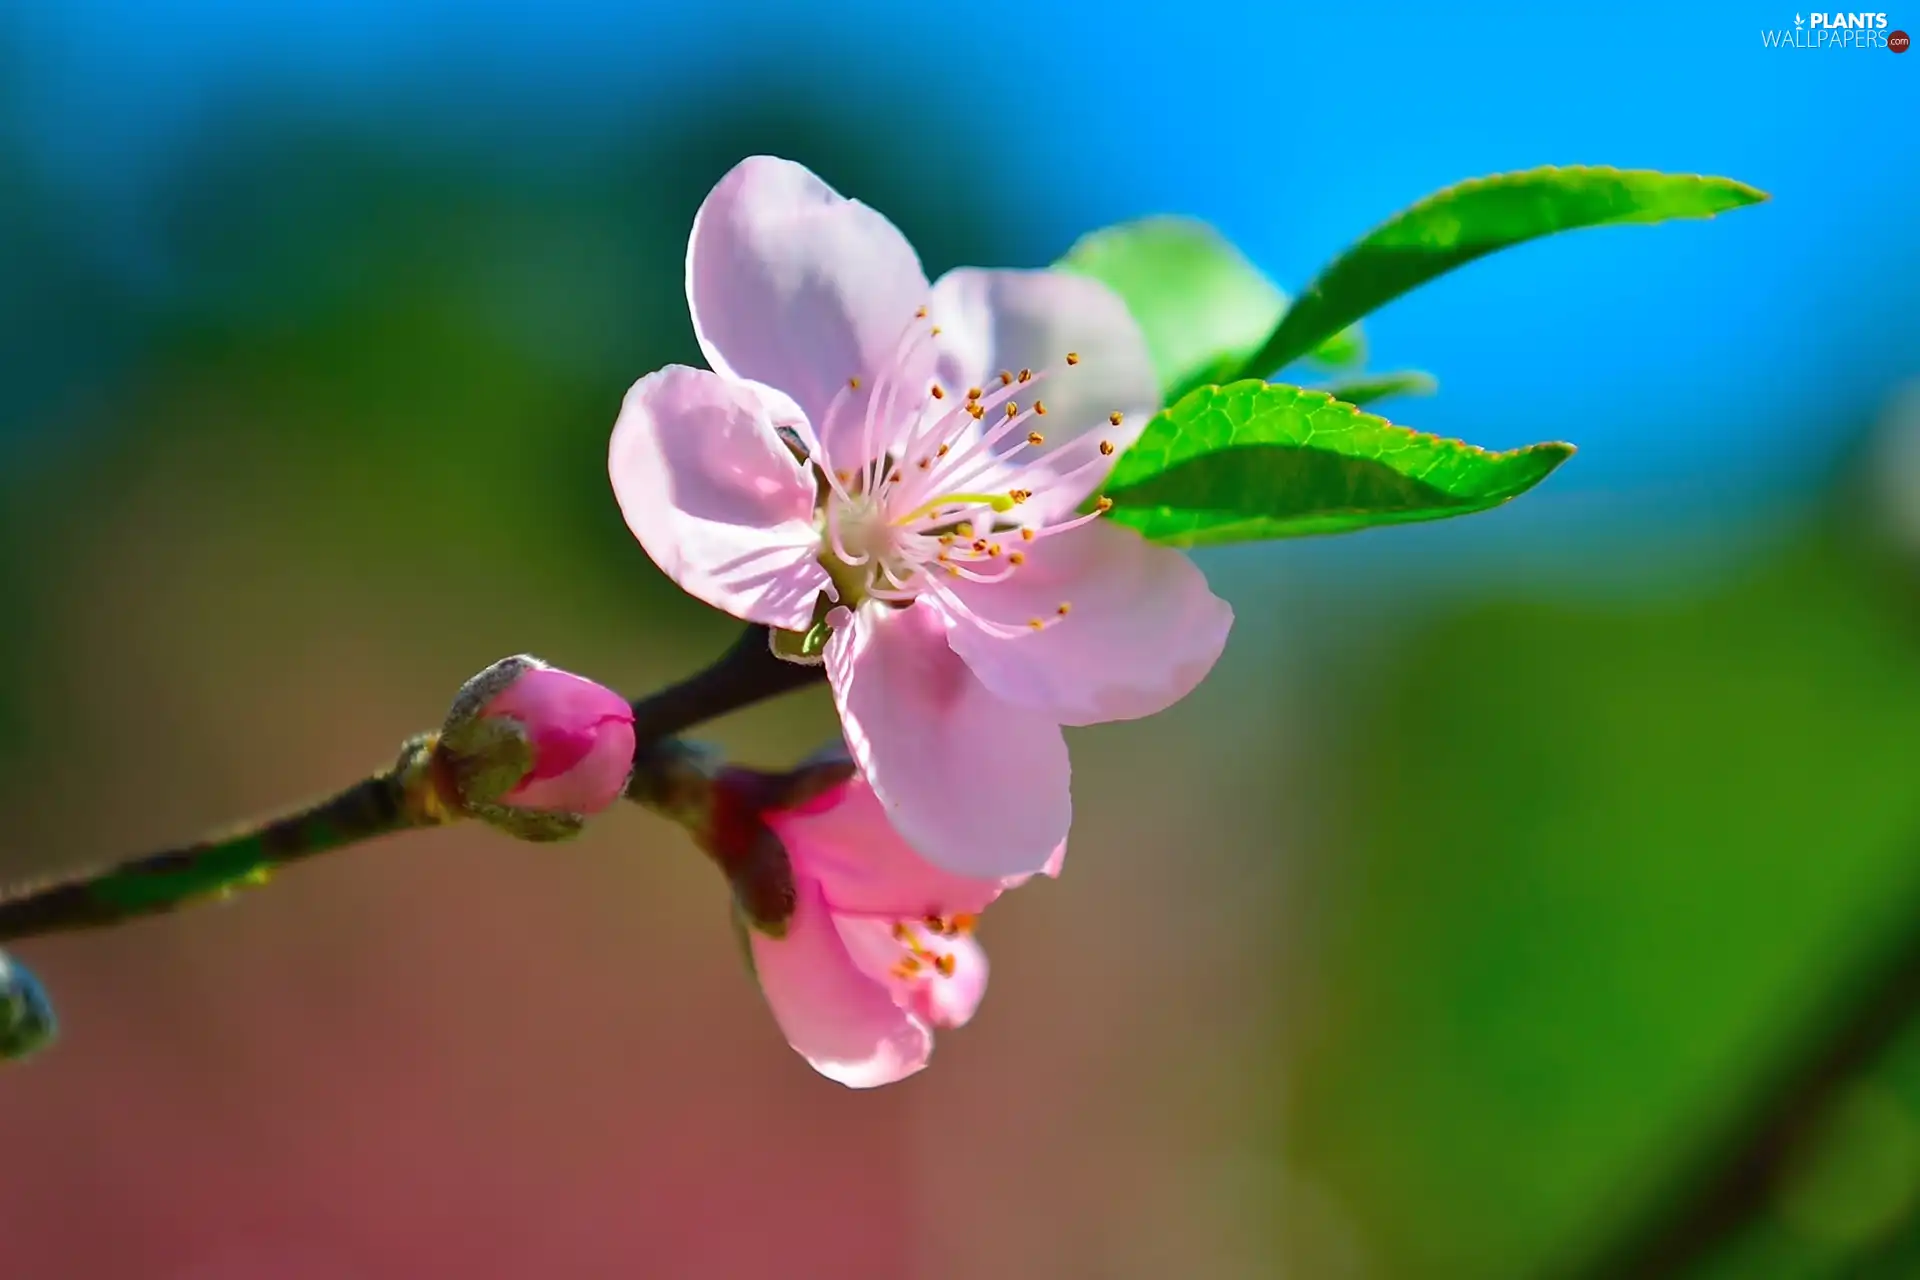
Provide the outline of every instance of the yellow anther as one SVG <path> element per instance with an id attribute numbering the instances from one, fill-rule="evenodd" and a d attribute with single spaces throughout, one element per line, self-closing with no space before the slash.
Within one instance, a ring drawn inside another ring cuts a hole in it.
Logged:
<path id="1" fill-rule="evenodd" d="M 916 318 L 927 318 L 929 311 L 928 307 L 924 305 L 917 309 L 916 313 Z"/>
<path id="2" fill-rule="evenodd" d="M 1027 443 L 1032 446 L 1039 446 L 1044 444 L 1044 437 L 1041 433 L 1037 432 L 1030 432 L 1027 437 Z"/>
<path id="3" fill-rule="evenodd" d="M 977 916 L 972 913 L 959 913 L 950 918 L 949 924 L 953 933 L 963 935 L 971 933 L 977 924 Z"/>
<path id="4" fill-rule="evenodd" d="M 939 955 L 934 961 L 934 966 L 941 977 L 950 977 L 955 973 L 956 961 L 952 953 Z"/>
<path id="5" fill-rule="evenodd" d="M 1114 411 L 1109 416 L 1110 425 L 1118 426 L 1122 424 L 1124 416 L 1120 411 Z"/>
<path id="6" fill-rule="evenodd" d="M 1002 546 L 997 543 L 991 543 L 986 550 L 989 557 L 998 557 L 1002 552 Z"/>
<path id="7" fill-rule="evenodd" d="M 1071 607 L 1071 602 L 1063 601 L 1056 607 L 1056 614 L 1063 617 L 1069 614 Z"/>
<path id="8" fill-rule="evenodd" d="M 1011 385 L 1014 379 L 1014 374 L 1010 371 L 1002 370 L 998 376 L 1003 387 Z"/>
<path id="9" fill-rule="evenodd" d="M 1031 497 L 1031 491 L 1023 489 L 1016 489 L 1009 491 L 1008 496 L 1012 503 L 1016 505 L 1023 503 Z"/>
<path id="10" fill-rule="evenodd" d="M 979 400 L 984 392 L 981 387 L 975 386 L 969 388 L 965 397 L 970 401 Z"/>
<path id="11" fill-rule="evenodd" d="M 848 378 L 848 384 L 850 389 L 859 390 L 861 383 L 860 378 L 856 376 Z"/>
<path id="12" fill-rule="evenodd" d="M 1031 381 L 1033 375 L 1031 369 L 1024 368 L 1019 371 L 1017 381 L 1023 384 Z"/>
<path id="13" fill-rule="evenodd" d="M 1031 542 L 1035 540 L 1036 534 L 1034 530 L 1029 527 L 1021 528 L 1021 536 L 1024 541 Z"/>
<path id="14" fill-rule="evenodd" d="M 930 389 L 932 397 L 937 400 L 945 398 L 945 390 L 937 383 L 933 383 Z"/>
<path id="15" fill-rule="evenodd" d="M 1014 418 L 1018 415 L 1019 409 L 1017 402 L 1009 401 L 1005 406 L 1005 416 L 1010 419 Z"/>
<path id="16" fill-rule="evenodd" d="M 1096 503 L 1096 510 L 1101 513 L 1105 513 L 1111 509 L 1113 505 L 1113 500 L 1109 497 L 1101 496 Z"/>
<path id="17" fill-rule="evenodd" d="M 1040 617 L 1034 617 L 1029 620 L 1028 624 L 1031 629 L 1038 631 L 1044 629 L 1045 623 Z"/>
<path id="18" fill-rule="evenodd" d="M 1010 564 L 1017 566 L 1026 563 L 1026 557 L 1023 552 L 1015 551 L 1008 556 Z"/>
<path id="19" fill-rule="evenodd" d="M 1104 456 L 1111 456 L 1115 451 L 1115 446 L 1112 441 L 1102 440 L 1099 445 L 1099 452 Z"/>
<path id="20" fill-rule="evenodd" d="M 1048 412 L 1043 402 L 1036 400 L 1033 407 L 1034 414 L 1043 416 Z"/>
<path id="21" fill-rule="evenodd" d="M 1069 352 L 1066 356 L 1066 363 L 1070 366 L 1077 365 L 1080 361 L 1080 356 L 1075 352 Z"/>
<path id="22" fill-rule="evenodd" d="M 941 444 L 936 452 L 936 457 L 944 458 L 948 453 L 951 447 L 947 444 Z"/>
<path id="23" fill-rule="evenodd" d="M 968 411 L 973 418 L 977 421 L 982 419 L 985 411 L 983 406 L 978 403 L 973 403 L 968 406 Z"/>

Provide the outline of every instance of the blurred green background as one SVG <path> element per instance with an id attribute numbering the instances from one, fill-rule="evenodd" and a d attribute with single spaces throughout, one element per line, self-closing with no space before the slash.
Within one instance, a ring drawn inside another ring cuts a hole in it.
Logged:
<path id="1" fill-rule="evenodd" d="M 1877 239 L 1775 319 L 1779 345 L 1736 349 L 1699 278 L 1607 279 L 1634 256 L 1793 249 L 1730 221 L 1536 246 L 1483 294 L 1454 293 L 1498 379 L 1528 348 L 1490 316 L 1523 296 L 1593 344 L 1592 363 L 1553 375 L 1582 416 L 1562 422 L 1531 391 L 1492 416 L 1530 439 L 1569 435 L 1589 451 L 1522 504 L 1465 522 L 1199 557 L 1241 619 L 1215 678 L 1165 717 L 1074 733 L 1077 819 L 1066 878 L 1008 898 L 987 925 L 996 981 L 982 1012 L 918 1078 L 870 1095 L 825 1084 L 784 1047 L 735 953 L 722 885 L 682 838 L 638 811 L 614 813 L 574 845 L 538 849 L 465 829 L 395 839 L 303 868 L 234 906 L 22 947 L 66 1019 L 58 1050 L 0 1079 L 0 1274 L 10 1278 L 556 1276 L 1514 1277 L 1583 1274 L 1728 1169 L 1723 1136 L 1787 1068 L 1833 1037 L 1920 923 L 1920 409 L 1911 288 L 1867 270 Z M 696 88 L 581 137 L 482 120 L 470 130 L 359 85 L 349 113 L 264 83 L 214 99 L 129 197 L 51 162 L 38 100 L 0 89 L 0 342 L 12 391 L 0 438 L 0 793 L 8 880 L 124 857 L 349 781 L 438 717 L 467 674 L 523 650 L 637 694 L 694 669 L 734 630 L 664 582 L 624 528 L 604 480 L 605 438 L 625 386 L 662 362 L 698 360 L 680 289 L 686 230 L 706 188 L 745 153 L 786 154 L 895 218 L 929 265 L 1046 263 L 1083 227 L 1081 185 L 1009 145 L 1006 118 L 926 95 L 907 69 L 801 78 L 776 57 L 711 63 Z M 1920 1028 L 1862 1056 L 1689 1275 L 1914 1275 L 1920 1250 Z M 1790 370 L 1773 419 L 1715 410 L 1706 390 L 1623 378 L 1644 339 L 1520 283 L 1566 252 L 1608 307 L 1677 312 L 1668 370 L 1731 363 L 1751 382 L 1776 376 L 1770 352 L 1818 343 L 1820 306 L 1888 319 L 1859 360 Z M 1741 485 L 1637 474 L 1653 438 L 1794 439 L 1793 464 Z M 816 690 L 713 726 L 739 756 L 779 765 L 834 732 Z M 1455 367 L 1440 362 L 1441 399 L 1387 405 L 1397 421 L 1443 424 Z M 1872 206 L 1871 226 L 1912 226 L 1911 185 Z M 1353 236 L 1392 206 L 1323 200 Z M 1386 324 L 1392 361 L 1423 362 L 1419 328 Z M 1614 402 L 1673 405 L 1610 436 Z M 1515 162 L 1648 159 L 1529 153 Z M 28 83 L 32 27 L 11 60 Z M 1775 198 L 1833 201 L 1810 182 Z M 1818 421 L 1799 406 L 1837 383 Z"/>

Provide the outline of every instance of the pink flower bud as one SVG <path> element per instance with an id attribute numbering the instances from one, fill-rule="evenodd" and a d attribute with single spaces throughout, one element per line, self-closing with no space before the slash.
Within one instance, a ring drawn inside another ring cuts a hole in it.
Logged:
<path id="1" fill-rule="evenodd" d="M 619 798 L 634 767 L 634 711 L 619 694 L 590 680 L 553 670 L 539 659 L 521 655 L 501 659 L 463 685 L 434 748 L 434 768 L 448 802 L 469 818 L 479 818 L 524 841 L 560 841 L 578 834 L 585 820 Z"/>
<path id="2" fill-rule="evenodd" d="M 532 766 L 519 783 L 498 800 L 508 806 L 588 814 L 600 811 L 619 798 L 630 774 L 635 743 L 632 709 L 623 697 L 598 683 L 550 667 L 528 670 L 480 711 L 480 719 L 510 718 L 521 725 L 532 747 Z"/>

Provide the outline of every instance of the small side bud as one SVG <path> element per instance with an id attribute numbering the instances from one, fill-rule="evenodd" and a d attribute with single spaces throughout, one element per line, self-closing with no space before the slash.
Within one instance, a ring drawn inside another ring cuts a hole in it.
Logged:
<path id="1" fill-rule="evenodd" d="M 609 806 L 622 795 L 631 772 L 635 742 L 632 709 L 619 693 L 521 654 L 496 663 L 467 682 L 454 702 L 435 749 L 436 765 L 451 805 L 523 839 L 556 841 L 579 833 L 586 817 Z"/>
<path id="2" fill-rule="evenodd" d="M 25 1058 L 48 1046 L 57 1037 L 57 1020 L 46 992 L 34 975 L 16 960 L 0 952 L 0 1061 Z"/>

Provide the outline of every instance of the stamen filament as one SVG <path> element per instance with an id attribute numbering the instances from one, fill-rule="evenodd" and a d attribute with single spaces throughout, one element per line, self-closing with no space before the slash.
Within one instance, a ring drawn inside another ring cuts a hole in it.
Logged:
<path id="1" fill-rule="evenodd" d="M 955 493 L 936 498 L 890 522 L 896 527 L 902 527 L 950 507 L 979 505 L 988 507 L 997 513 L 1004 513 L 1014 505 L 1013 500 L 1005 494 Z"/>

